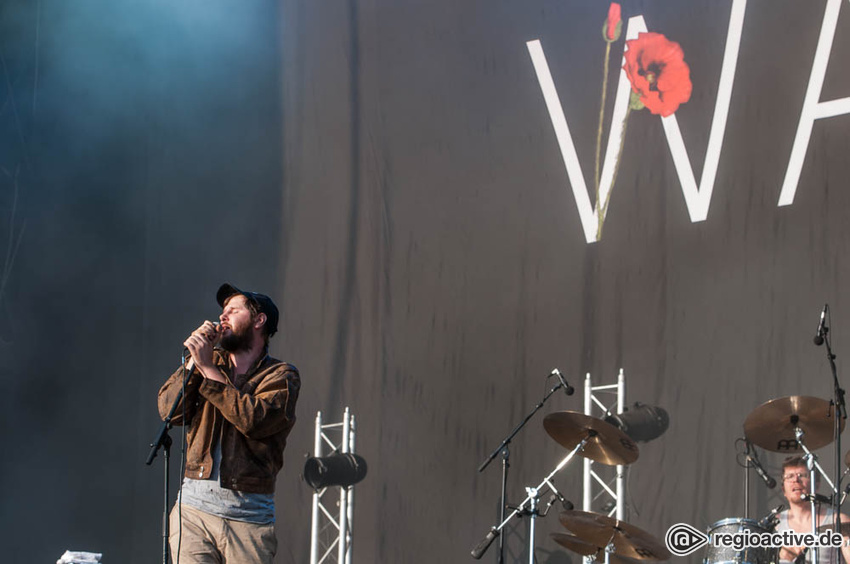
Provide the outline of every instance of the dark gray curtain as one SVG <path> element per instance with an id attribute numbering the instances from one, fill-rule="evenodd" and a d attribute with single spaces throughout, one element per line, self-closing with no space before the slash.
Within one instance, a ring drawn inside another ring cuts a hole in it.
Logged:
<path id="1" fill-rule="evenodd" d="M 304 454 L 312 450 L 315 412 L 334 422 L 348 405 L 357 419 L 357 450 L 369 463 L 369 476 L 355 488 L 354 557 L 355 562 L 462 562 L 498 517 L 499 465 L 479 474 L 476 467 L 547 391 L 546 375 L 557 366 L 579 391 L 572 397 L 557 394 L 512 443 L 508 499 L 518 503 L 566 454 L 542 429 L 542 415 L 557 410 L 582 411 L 583 378 L 611 384 L 624 369 L 628 400 L 660 405 L 670 413 L 670 429 L 645 446 L 628 473 L 628 521 L 660 537 L 678 521 L 704 529 L 720 519 L 744 516 L 744 476 L 734 449 L 746 416 L 762 402 L 795 393 L 830 398 L 832 385 L 825 352 L 811 342 L 821 308 L 828 301 L 842 383 L 848 242 L 848 114 L 815 121 L 792 206 L 778 206 L 827 2 L 749 1 L 717 175 L 706 221 L 691 222 L 660 117 L 633 111 L 601 241 L 588 243 L 526 41 L 541 40 L 588 185 L 592 174 L 604 50 L 600 32 L 609 3 L 584 1 L 199 3 L 42 1 L 5 3 L 0 12 L 4 88 L 0 92 L 1 248 L 10 248 L 0 294 L 4 460 L 2 517 L 13 561 L 50 560 L 67 548 L 105 552 L 104 561 L 149 562 L 158 557 L 162 459 L 149 469 L 142 464 L 157 426 L 155 391 L 179 360 L 181 340 L 202 320 L 217 315 L 213 292 L 223 280 L 271 294 L 284 314 L 271 353 L 296 364 L 304 377 L 298 417 L 277 486 L 279 562 L 303 563 L 309 557 L 310 491 L 299 479 Z M 648 27 L 682 44 L 694 92 L 675 114 L 698 182 L 707 149 L 732 2 L 622 1 L 624 19 L 642 14 Z M 850 97 L 850 26 L 843 3 L 820 100 Z M 562 529 L 553 513 L 538 523 L 538 562 L 579 562 L 547 536 Z M 507 530 L 509 562 L 527 561 L 526 520 Z M 558 475 L 558 487 L 578 506 L 582 497 L 579 460 Z M 751 478 L 751 514 L 762 514 L 782 499 Z M 624 44 L 612 44 L 606 135 Z M 763 453 L 762 458 L 776 478 L 782 454 Z M 834 456 L 824 447 L 820 460 L 831 472 Z"/>

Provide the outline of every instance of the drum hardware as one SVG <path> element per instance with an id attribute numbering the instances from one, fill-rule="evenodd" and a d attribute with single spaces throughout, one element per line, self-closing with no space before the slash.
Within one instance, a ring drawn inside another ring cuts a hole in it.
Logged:
<path id="1" fill-rule="evenodd" d="M 600 419 L 571 411 L 551 413 L 544 418 L 544 427 L 549 435 L 558 443 L 571 451 L 537 487 L 526 487 L 527 497 L 498 526 L 494 526 L 481 542 L 471 552 L 473 557 L 479 560 L 510 520 L 517 516 L 530 515 L 529 532 L 529 552 L 530 564 L 534 564 L 535 518 L 540 515 L 538 507 L 540 497 L 548 489 L 563 499 L 551 480 L 576 454 L 603 464 L 613 465 L 633 463 L 639 456 L 639 450 L 636 444 L 622 431 Z"/>
<path id="2" fill-rule="evenodd" d="M 577 443 L 574 448 L 537 487 L 526 487 L 527 496 L 523 502 L 506 518 L 497 526 L 493 527 L 485 537 L 471 552 L 473 558 L 480 559 L 495 539 L 500 536 L 502 530 L 510 520 L 517 516 L 524 515 L 530 515 L 529 534 L 529 564 L 534 564 L 534 549 L 535 521 L 539 513 L 537 509 L 539 498 L 545 487 L 549 488 L 554 492 L 558 493 L 551 481 L 552 477 L 564 467 L 575 455 L 579 451 L 585 447 L 589 440 L 589 436 Z"/>
<path id="3" fill-rule="evenodd" d="M 572 395 L 574 390 L 556 367 L 547 377 L 547 382 L 552 378 L 557 376 L 558 381 L 535 406 L 478 468 L 479 473 L 483 472 L 496 456 L 501 454 L 502 461 L 500 511 L 499 521 L 505 521 L 506 496 L 508 471 L 510 466 L 509 462 L 510 454 L 509 446 L 512 440 L 525 425 L 543 406 L 548 399 L 559 389 L 563 389 L 567 396 Z M 504 551 L 503 538 L 500 537 L 499 548 L 499 564 L 504 564 Z M 476 551 L 481 545 L 473 551 L 473 556 L 479 559 L 492 541 L 492 537 L 480 554 L 475 556 Z M 494 534 L 494 529 L 487 536 Z"/>
<path id="4" fill-rule="evenodd" d="M 738 465 L 744 468 L 744 518 L 750 518 L 750 469 L 754 469 L 768 489 L 773 489 L 776 485 L 776 480 L 769 475 L 761 463 L 755 446 L 745 437 L 735 440 L 736 450 L 739 443 L 743 443 L 744 447 L 743 452 L 738 452 L 737 459 Z"/>

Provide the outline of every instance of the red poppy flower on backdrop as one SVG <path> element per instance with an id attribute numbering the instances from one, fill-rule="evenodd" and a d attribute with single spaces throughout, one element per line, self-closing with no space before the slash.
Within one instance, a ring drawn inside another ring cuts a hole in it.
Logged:
<path id="1" fill-rule="evenodd" d="M 689 67 L 684 60 L 684 54 L 679 44 L 669 40 L 662 34 L 650 32 L 638 34 L 637 39 L 626 41 L 627 50 L 624 55 L 625 59 L 624 69 L 630 81 L 633 92 L 637 94 L 645 107 L 653 113 L 666 117 L 674 113 L 681 104 L 689 100 L 692 90 Z"/>

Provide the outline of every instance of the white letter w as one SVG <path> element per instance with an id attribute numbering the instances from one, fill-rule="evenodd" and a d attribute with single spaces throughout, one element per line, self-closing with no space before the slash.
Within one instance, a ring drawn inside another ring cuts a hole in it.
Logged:
<path id="1" fill-rule="evenodd" d="M 601 173 L 599 201 L 592 207 L 577 154 L 553 80 L 539 40 L 532 40 L 527 45 L 552 122 L 576 202 L 587 243 L 596 242 L 598 222 L 596 207 L 607 200 L 611 191 L 615 165 L 631 88 L 625 72 L 621 69 L 607 145 Z M 701 180 L 698 188 L 675 114 L 661 119 L 689 213 L 692 222 L 703 221 L 707 216 L 723 141 L 742 32 L 746 0 L 734 0 L 732 8 L 716 102 Z M 648 31 L 643 16 L 639 15 L 629 19 L 626 35 L 626 40 L 635 39 L 638 33 Z"/>

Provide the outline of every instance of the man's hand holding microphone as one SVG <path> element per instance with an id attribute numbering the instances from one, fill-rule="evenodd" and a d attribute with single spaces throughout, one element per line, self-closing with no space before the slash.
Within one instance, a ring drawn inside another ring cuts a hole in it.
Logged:
<path id="1" fill-rule="evenodd" d="M 225 383 L 227 381 L 215 365 L 213 359 L 213 351 L 215 346 L 219 341 L 221 337 L 221 328 L 218 322 L 205 321 L 202 325 L 192 332 L 190 336 L 185 340 L 183 344 L 189 352 L 192 358 L 188 366 L 189 371 L 195 365 L 203 377 L 209 379 Z"/>

